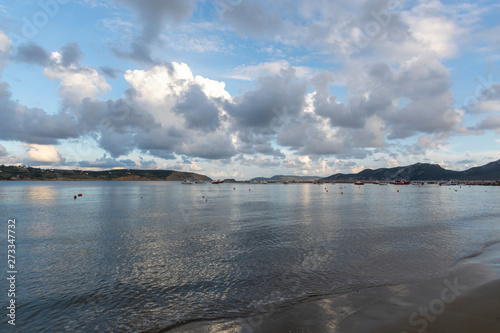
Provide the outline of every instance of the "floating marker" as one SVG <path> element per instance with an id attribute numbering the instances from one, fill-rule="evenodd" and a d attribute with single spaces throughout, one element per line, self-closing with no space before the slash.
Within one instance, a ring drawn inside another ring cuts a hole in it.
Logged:
<path id="1" fill-rule="evenodd" d="M 340 193 L 343 195 L 343 192 Z"/>
<path id="2" fill-rule="evenodd" d="M 77 197 L 78 196 L 74 195 L 74 199 L 77 199 Z"/>
<path id="3" fill-rule="evenodd" d="M 78 194 L 79 197 L 83 196 L 81 195 L 83 194 Z"/>
<path id="4" fill-rule="evenodd" d="M 396 191 L 399 192 L 399 189 Z"/>

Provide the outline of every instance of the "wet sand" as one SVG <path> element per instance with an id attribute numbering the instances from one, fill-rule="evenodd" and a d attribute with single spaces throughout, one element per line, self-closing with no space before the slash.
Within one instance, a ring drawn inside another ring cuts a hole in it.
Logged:
<path id="1" fill-rule="evenodd" d="M 500 243 L 487 248 L 478 256 L 464 260 L 450 270 L 448 275 L 426 281 L 398 285 L 377 287 L 342 293 L 325 298 L 317 298 L 280 308 L 276 308 L 270 305 L 264 307 L 252 317 L 235 320 L 217 320 L 209 322 L 197 322 L 174 328 L 171 332 L 270 332 L 297 333 L 301 332 L 376 333 L 410 333 L 414 332 L 445 333 L 469 332 L 494 333 L 500 332 Z"/>

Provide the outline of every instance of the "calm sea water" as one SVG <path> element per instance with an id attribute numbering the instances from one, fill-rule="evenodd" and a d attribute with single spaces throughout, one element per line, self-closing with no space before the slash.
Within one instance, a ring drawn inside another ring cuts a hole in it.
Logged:
<path id="1" fill-rule="evenodd" d="M 318 298 L 349 293 L 353 290 L 413 282 L 440 276 L 466 257 L 479 253 L 489 245 L 500 242 L 500 187 L 381 186 L 375 185 L 254 184 L 186 185 L 168 182 L 0 182 L 0 213 L 2 233 L 0 252 L 7 256 L 7 220 L 16 218 L 16 263 L 18 272 L 16 282 L 16 330 L 22 332 L 157 331 L 200 320 L 245 318 L 264 305 L 283 307 Z M 1 308 L 7 307 L 7 283 L 5 277 L 0 282 Z M 1 326 L 8 327 L 4 309 Z M 7 259 L 1 266 L 6 275 Z M 84 194 L 75 200 L 73 195 Z"/>

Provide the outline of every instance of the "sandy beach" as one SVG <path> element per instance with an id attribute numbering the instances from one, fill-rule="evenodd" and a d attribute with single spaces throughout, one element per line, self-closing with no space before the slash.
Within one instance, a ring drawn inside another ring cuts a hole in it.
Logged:
<path id="1" fill-rule="evenodd" d="M 450 270 L 448 275 L 435 279 L 400 285 L 369 288 L 348 292 L 332 297 L 307 300 L 294 305 L 281 308 L 270 305 L 262 306 L 259 313 L 252 317 L 228 321 L 196 322 L 174 328 L 171 332 L 272 332 L 295 333 L 307 332 L 372 333 L 410 333 L 414 332 L 445 333 L 469 332 L 494 333 L 500 332 L 500 244 L 487 247 L 481 254 L 463 260 Z"/>

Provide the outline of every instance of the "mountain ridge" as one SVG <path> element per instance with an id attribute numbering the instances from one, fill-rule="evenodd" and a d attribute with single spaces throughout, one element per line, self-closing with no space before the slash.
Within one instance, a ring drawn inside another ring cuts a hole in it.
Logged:
<path id="1" fill-rule="evenodd" d="M 352 181 L 356 180 L 375 181 L 383 181 L 404 180 L 421 181 L 458 180 L 496 180 L 500 179 L 500 160 L 481 166 L 475 167 L 462 171 L 456 171 L 444 169 L 439 164 L 421 163 L 417 163 L 410 165 L 390 168 L 366 169 L 360 172 L 348 174 L 339 173 L 320 179 L 323 181 Z"/>
<path id="2" fill-rule="evenodd" d="M 323 177 L 315 176 L 306 176 L 286 175 L 275 175 L 271 177 L 256 177 L 249 180 L 252 181 L 300 181 L 315 180 L 320 179 Z"/>
<path id="3" fill-rule="evenodd" d="M 171 170 L 157 170 L 125 169 L 120 169 L 97 171 L 70 170 L 54 169 L 43 169 L 24 166 L 10 166 L 0 165 L 0 180 L 51 180 L 55 181 L 60 180 L 90 180 L 113 181 L 167 181 L 196 180 L 213 181 L 210 177 L 196 173 Z"/>

